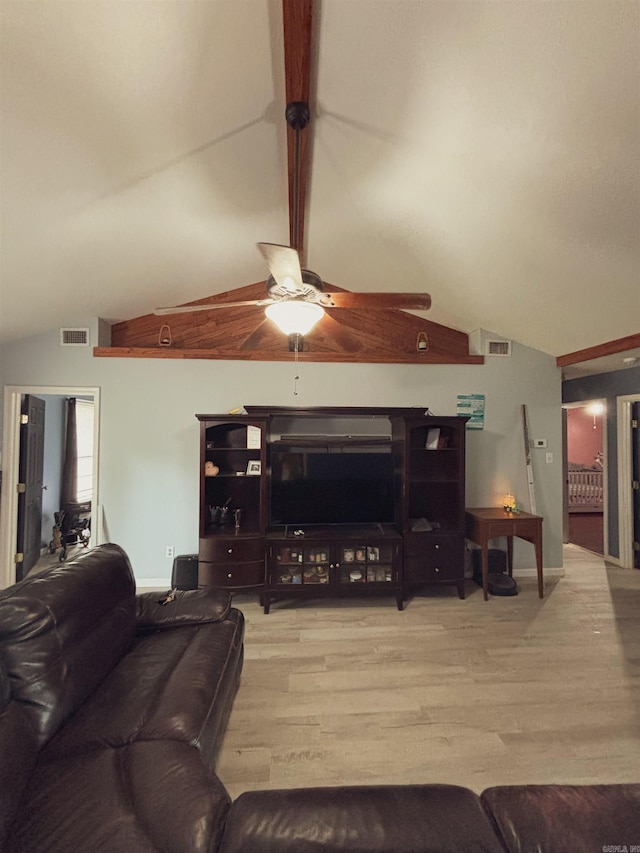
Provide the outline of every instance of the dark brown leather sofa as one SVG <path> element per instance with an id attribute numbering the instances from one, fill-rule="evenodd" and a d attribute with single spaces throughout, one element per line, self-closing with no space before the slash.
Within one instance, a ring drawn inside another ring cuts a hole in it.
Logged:
<path id="1" fill-rule="evenodd" d="M 246 792 L 233 803 L 213 769 L 242 669 L 243 618 L 225 594 L 205 589 L 181 592 L 171 604 L 159 606 L 157 594 L 137 595 L 127 555 L 117 545 L 105 545 L 0 592 L 0 849 L 10 853 L 341 853 L 591 853 L 640 848 L 640 785 L 516 786 L 487 789 L 481 795 L 454 785 L 363 786 Z"/>
<path id="2" fill-rule="evenodd" d="M 172 851 L 215 851 L 231 800 L 212 770 L 238 685 L 242 667 L 244 622 L 240 611 L 230 607 L 229 595 L 205 589 L 178 593 L 175 602 L 161 607 L 157 593 L 136 594 L 133 572 L 125 552 L 116 545 L 102 545 L 73 560 L 31 576 L 0 593 L 0 849 L 27 853 L 95 851 Z"/>
<path id="3" fill-rule="evenodd" d="M 479 796 L 462 786 L 426 785 L 313 788 L 295 790 L 255 791 L 243 794 L 231 805 L 219 853 L 396 853 L 603 853 L 631 853 L 640 850 L 640 784 L 578 786 L 564 785 L 532 785 L 489 788 Z"/>

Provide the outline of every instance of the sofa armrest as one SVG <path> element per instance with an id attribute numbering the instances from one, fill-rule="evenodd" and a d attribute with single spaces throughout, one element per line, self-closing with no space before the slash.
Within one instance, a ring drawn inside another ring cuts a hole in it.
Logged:
<path id="1" fill-rule="evenodd" d="M 482 804 L 498 829 L 506 850 L 510 853 L 535 853 L 543 850 L 549 853 L 590 853 L 596 851 L 632 849 L 640 840 L 640 784 L 636 783 L 588 785 L 553 784 L 498 786 L 487 789 L 481 795 Z"/>
<path id="2" fill-rule="evenodd" d="M 193 590 L 174 590 L 170 596 L 156 592 L 140 593 L 136 595 L 136 607 L 137 631 L 140 632 L 224 621 L 228 617 L 231 607 L 231 594 L 226 591 L 206 587 Z"/>

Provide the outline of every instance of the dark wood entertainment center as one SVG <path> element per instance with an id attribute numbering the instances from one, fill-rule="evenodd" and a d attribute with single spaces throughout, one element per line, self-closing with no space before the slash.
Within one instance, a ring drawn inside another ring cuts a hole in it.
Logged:
<path id="1" fill-rule="evenodd" d="M 465 417 L 431 415 L 425 408 L 339 407 L 310 408 L 246 406 L 246 415 L 200 414 L 200 490 L 199 586 L 211 585 L 237 591 L 256 588 L 267 614 L 273 601 L 281 598 L 362 595 L 393 595 L 400 610 L 412 589 L 430 584 L 455 584 L 460 598 L 464 598 L 465 480 Z"/>

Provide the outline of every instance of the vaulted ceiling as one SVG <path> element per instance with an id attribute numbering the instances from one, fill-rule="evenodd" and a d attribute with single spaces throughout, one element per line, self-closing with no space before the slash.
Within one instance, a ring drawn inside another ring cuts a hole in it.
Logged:
<path id="1" fill-rule="evenodd" d="M 353 291 L 428 291 L 433 307 L 420 317 L 466 333 L 480 327 L 556 356 L 638 333 L 640 324 L 640 4 L 635 0 L 518 0 L 317 0 L 314 5 L 312 144 L 305 236 L 306 264 L 328 282 Z M 266 273 L 256 242 L 289 243 L 283 26 L 281 0 L 119 0 L 2 0 L 0 165 L 1 173 L 0 340 L 11 340 L 97 315 L 117 322 L 148 314 L 155 307 L 202 299 L 263 281 Z"/>

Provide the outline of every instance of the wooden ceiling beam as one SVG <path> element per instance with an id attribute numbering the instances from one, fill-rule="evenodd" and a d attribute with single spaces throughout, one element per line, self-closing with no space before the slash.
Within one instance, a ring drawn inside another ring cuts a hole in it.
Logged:
<path id="1" fill-rule="evenodd" d="M 601 344 L 563 355 L 556 358 L 556 363 L 558 367 L 564 367 L 590 360 L 616 354 L 640 347 L 640 333 L 637 333 Z"/>
<path id="2" fill-rule="evenodd" d="M 193 301 L 190 305 L 217 304 L 218 310 L 164 315 L 149 314 L 130 320 L 116 323 L 111 328 L 111 346 L 98 348 L 93 352 L 96 357 L 242 359 L 286 362 L 290 357 L 287 340 L 270 321 L 265 323 L 262 308 L 227 303 L 264 298 L 264 282 L 257 282 L 235 290 Z M 304 339 L 304 360 L 322 362 L 453 364 L 483 364 L 483 358 L 469 355 L 469 335 L 404 311 L 395 309 L 377 310 L 341 308 L 328 310 L 326 316 Z M 329 292 L 345 294 L 343 288 L 328 284 Z M 166 336 L 171 340 L 170 346 L 161 346 L 160 339 Z M 427 347 L 418 352 L 418 337 Z M 254 334 L 258 326 L 262 327 L 258 336 Z"/>
<path id="3" fill-rule="evenodd" d="M 124 358 L 195 359 L 269 361 L 274 362 L 293 362 L 293 354 L 284 348 L 280 351 L 265 351 L 209 349 L 179 349 L 156 347 L 96 347 L 93 351 L 93 357 Z M 456 364 L 479 365 L 484 364 L 484 357 L 472 355 L 454 357 L 429 353 L 398 353 L 393 356 L 387 353 L 381 354 L 372 353 L 316 352 L 301 351 L 298 355 L 299 362 L 346 363 L 425 364 Z"/>
<path id="4" fill-rule="evenodd" d="M 312 48 L 313 0 L 282 0 L 283 18 L 286 105 L 296 102 L 307 104 L 311 116 L 314 109 L 311 78 Z M 308 129 L 296 131 L 287 123 L 287 135 L 290 245 L 298 250 L 301 260 L 304 266 L 304 244 L 306 209 L 311 157 L 311 135 Z M 296 137 L 299 133 L 299 149 L 296 157 Z"/>

